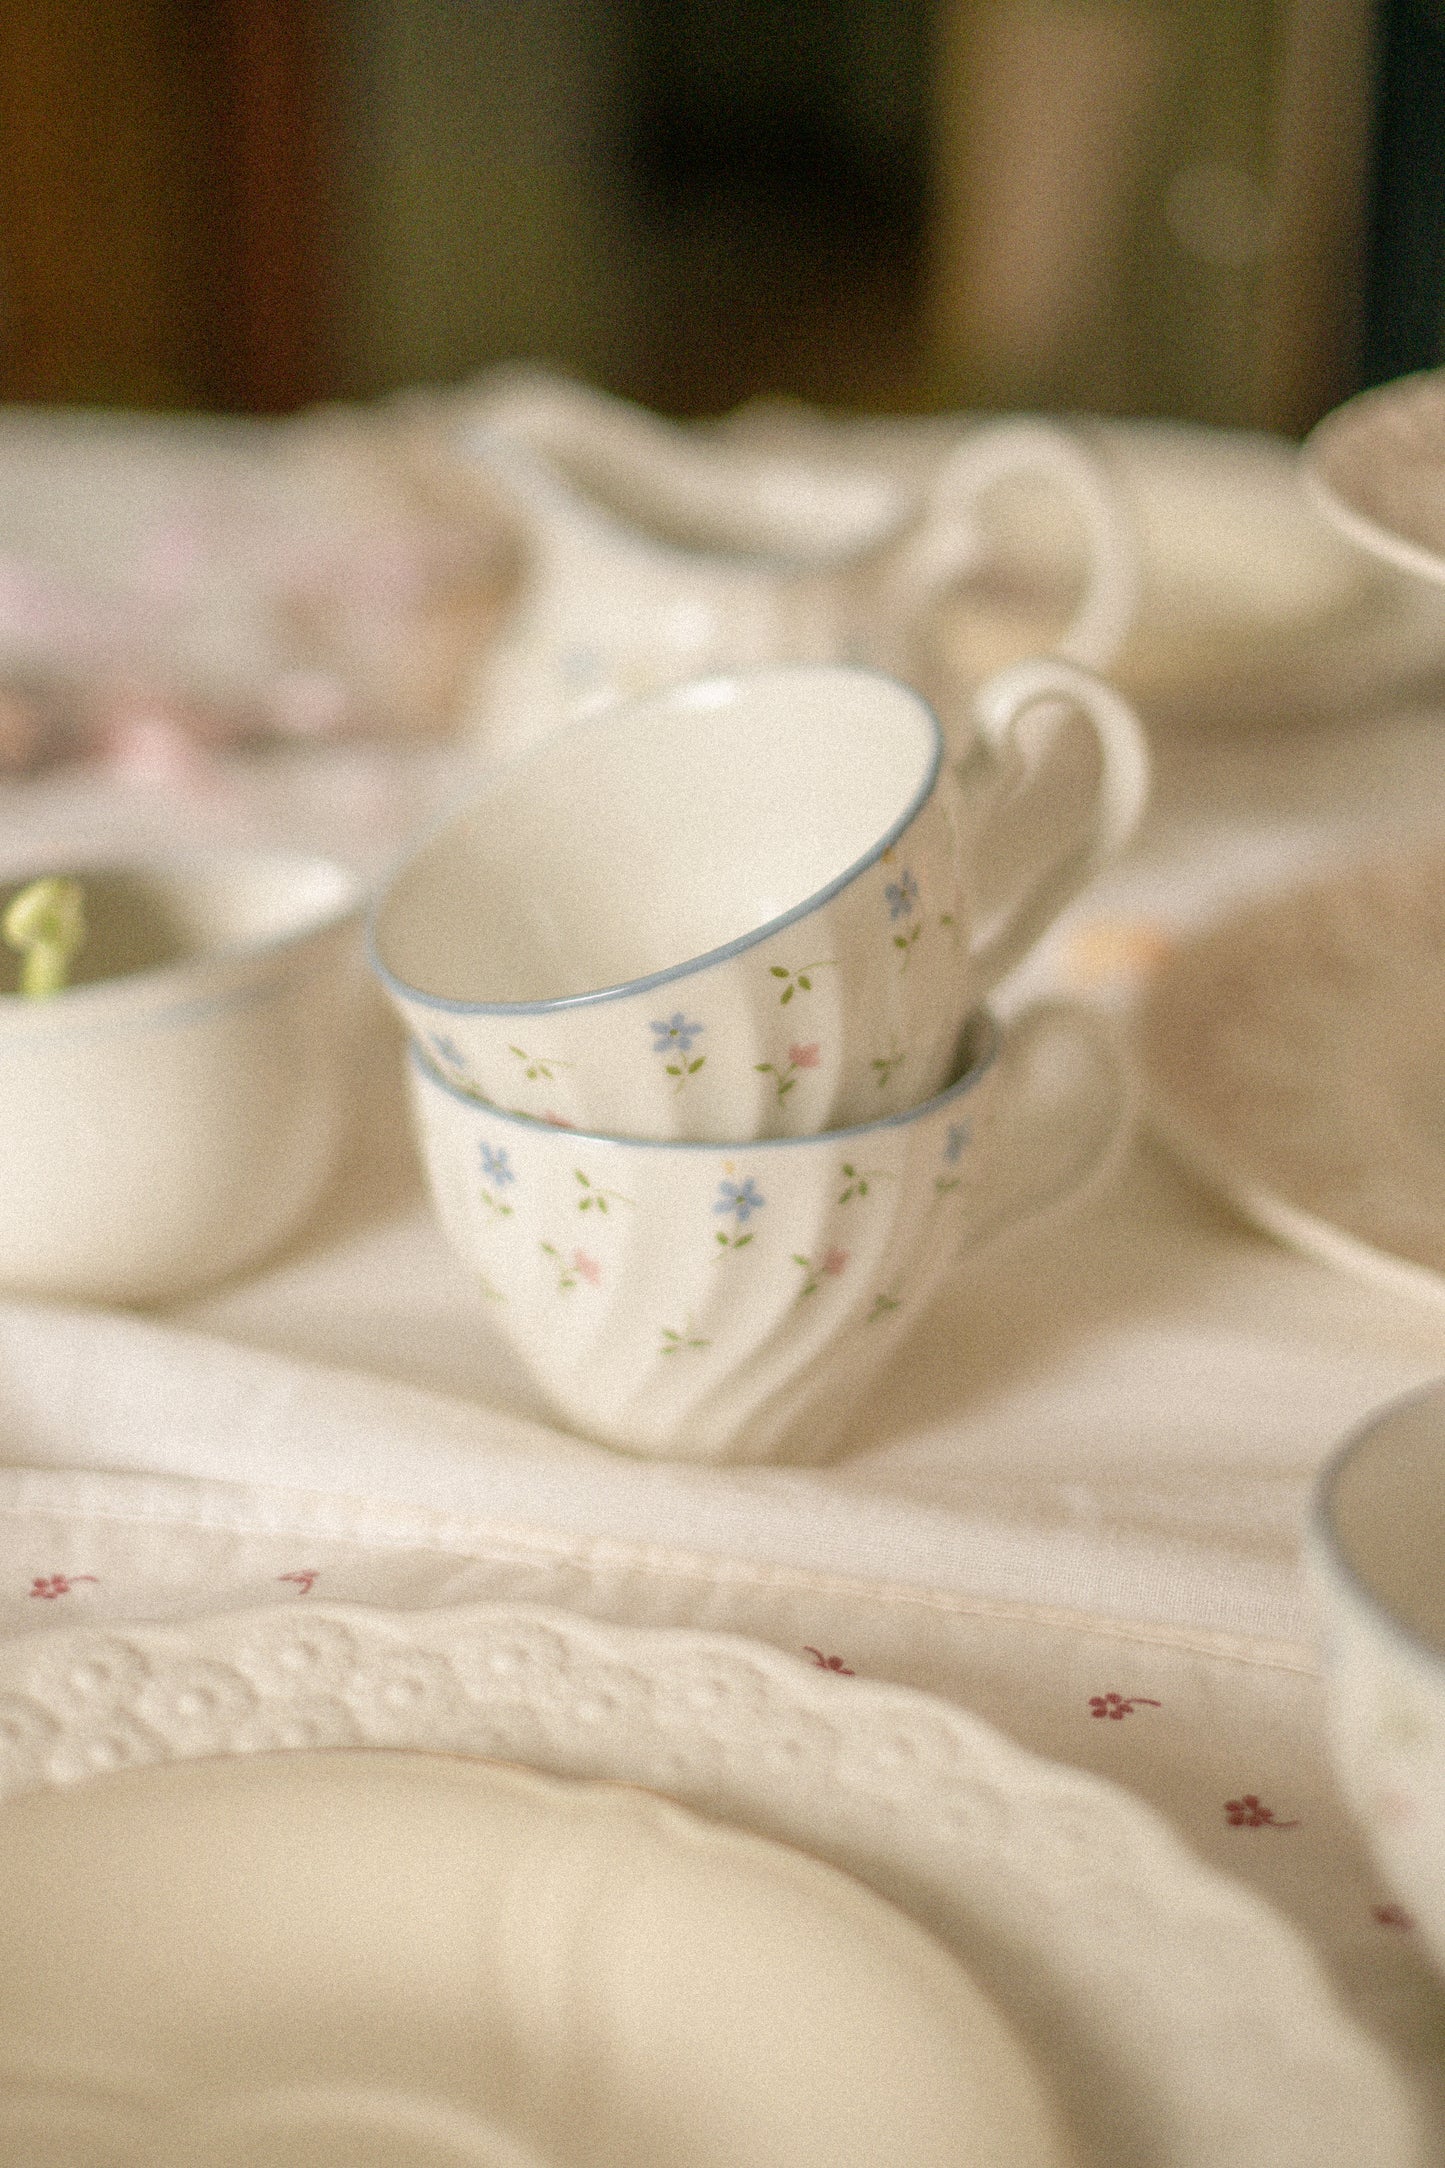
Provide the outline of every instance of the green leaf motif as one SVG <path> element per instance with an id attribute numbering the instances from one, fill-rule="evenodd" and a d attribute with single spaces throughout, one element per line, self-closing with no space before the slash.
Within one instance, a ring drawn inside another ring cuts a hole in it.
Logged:
<path id="1" fill-rule="evenodd" d="M 711 1345 L 709 1339 L 693 1336 L 690 1326 L 680 1332 L 663 1327 L 661 1336 L 662 1342 L 659 1352 L 664 1356 L 686 1351 L 705 1349 Z"/>

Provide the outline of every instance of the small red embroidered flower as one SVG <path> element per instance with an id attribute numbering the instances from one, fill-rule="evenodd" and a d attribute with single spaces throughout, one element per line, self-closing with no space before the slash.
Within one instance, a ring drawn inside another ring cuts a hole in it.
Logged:
<path id="1" fill-rule="evenodd" d="M 1161 1707 L 1162 1703 L 1149 1697 L 1137 1696 L 1127 1697 L 1114 1692 L 1089 1697 L 1089 1705 L 1091 1717 L 1105 1719 L 1120 1719 L 1132 1713 L 1137 1706 Z"/>
<path id="2" fill-rule="evenodd" d="M 820 1271 L 827 1276 L 840 1276 L 849 1262 L 850 1253 L 846 1250 L 832 1246 L 825 1254 L 821 1262 Z"/>
<path id="3" fill-rule="evenodd" d="M 820 1066 L 821 1056 L 820 1044 L 816 1042 L 789 1045 L 788 1058 L 791 1065 L 800 1070 L 812 1069 Z"/>
<path id="4" fill-rule="evenodd" d="M 301 1570 L 295 1572 L 287 1573 L 277 1576 L 278 1581 L 296 1584 L 303 1595 L 309 1594 L 313 1585 L 319 1577 L 319 1570 Z"/>
<path id="5" fill-rule="evenodd" d="M 856 1676 L 855 1672 L 843 1663 L 841 1658 L 835 1655 L 826 1655 L 820 1650 L 810 1645 L 805 1645 L 805 1653 L 809 1654 L 817 1668 L 821 1668 L 845 1676 Z"/>
<path id="6" fill-rule="evenodd" d="M 58 1574 L 47 1577 L 35 1577 L 29 1592 L 30 1597 L 53 1600 L 69 1593 L 73 1586 L 80 1582 L 87 1582 L 98 1585 L 96 1576 L 81 1574 L 70 1576 Z"/>
<path id="7" fill-rule="evenodd" d="M 1393 1903 L 1385 1903 L 1373 1906 L 1373 1917 L 1379 1925 L 1405 1930 L 1412 1930 L 1415 1924 L 1412 1916 L 1400 1905 Z"/>
<path id="8" fill-rule="evenodd" d="M 561 1130 L 575 1130 L 575 1123 L 551 1111 L 547 1111 L 542 1118 L 545 1124 Z"/>
<path id="9" fill-rule="evenodd" d="M 1247 1794 L 1238 1799 L 1226 1801 L 1224 1811 L 1231 1827 L 1291 1829 L 1299 1826 L 1298 1820 L 1279 1821 L 1271 1809 L 1262 1805 L 1258 1795 Z"/>
<path id="10" fill-rule="evenodd" d="M 578 1249 L 573 1252 L 573 1265 L 577 1273 L 593 1287 L 600 1285 L 602 1274 L 600 1264 L 585 1251 Z"/>

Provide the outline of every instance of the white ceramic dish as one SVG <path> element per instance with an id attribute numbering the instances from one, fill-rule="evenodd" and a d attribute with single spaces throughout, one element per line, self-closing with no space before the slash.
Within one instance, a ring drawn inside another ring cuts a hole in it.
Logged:
<path id="1" fill-rule="evenodd" d="M 1432 1303 L 1445 1303 L 1445 1133 L 1440 1120 L 1440 1084 L 1445 1065 L 1445 864 L 1431 853 L 1370 864 L 1310 882 L 1244 908 L 1175 949 L 1145 993 L 1135 1032 L 1149 1120 L 1182 1157 L 1258 1224 L 1296 1248 Z"/>
<path id="2" fill-rule="evenodd" d="M 1310 1534 L 1311 1561 L 1324 1599 L 1332 1742 L 1340 1778 L 1382 1871 L 1415 1921 L 1437 1965 L 1445 1972 L 1445 1386 L 1436 1385 L 1390 1405 L 1354 1434 L 1325 1469 L 1316 1487 Z"/>
<path id="3" fill-rule="evenodd" d="M 6 2159 L 93 2168 L 641 2168 L 842 2168 L 891 2159 L 936 2168 L 1072 2168 L 1074 2157 L 1038 2069 L 994 2006 L 937 1940 L 867 1887 L 812 1858 L 629 1787 L 586 1785 L 455 1755 L 347 1752 L 209 1758 L 126 1772 L 0 1805 L 0 2144 Z"/>
<path id="4" fill-rule="evenodd" d="M 0 1794 L 8 1799 L 115 1770 L 287 1748 L 387 1747 L 490 1757 L 560 1776 L 638 1784 L 850 1873 L 929 1929 L 999 2007 L 1046 2068 L 1081 2160 L 1094 2168 L 1212 2168 L 1233 2160 L 1289 2168 L 1409 2168 L 1422 2158 L 1414 2115 L 1388 2062 L 1341 2013 L 1304 1943 L 1252 1896 L 1199 1863 L 1140 1802 L 1094 1778 L 1034 1758 L 967 1713 L 912 1691 L 833 1675 L 738 1638 L 617 1627 L 518 1606 L 394 1613 L 308 1603 L 300 1607 L 109 1632 L 46 1632 L 0 1647 Z M 144 1993 L 170 2004 L 175 1982 L 160 1974 Z M 54 2075 L 38 2056 L 27 2076 Z"/>
<path id="5" fill-rule="evenodd" d="M 1436 370 L 1408 376 L 1357 395 L 1319 423 L 1305 444 L 1304 462 L 1311 493 L 1320 510 L 1343 532 L 1371 554 L 1434 584 L 1445 584 L 1445 371 Z"/>
<path id="6" fill-rule="evenodd" d="M 984 1011 L 969 1024 L 958 1081 L 910 1112 L 849 1130 L 738 1145 L 651 1142 L 580 1134 L 501 1113 L 448 1085 L 412 1050 L 412 1102 L 434 1204 L 450 1243 L 478 1280 L 492 1324 L 519 1355 L 566 1425 L 638 1454 L 710 1462 L 827 1457 L 863 1380 L 883 1363 L 963 1252 L 976 1256 L 1002 1231 L 1075 1196 L 1111 1162 L 1124 1134 L 1130 1094 L 1109 1030 L 1085 1010 L 1045 1006 L 1016 1019 L 1002 1035 Z"/>
<path id="7" fill-rule="evenodd" d="M 282 1245 L 313 1209 L 331 1170 L 346 1118 L 349 1057 L 364 979 L 360 934 L 363 888 L 353 873 L 330 861 L 276 852 L 213 850 L 201 855 L 18 868 L 0 888 L 0 900 L 39 871 L 57 870 L 80 877 L 92 934 L 77 961 L 82 980 L 43 1002 L 13 992 L 15 957 L 0 953 L 0 1286 L 23 1293 L 120 1303 L 157 1301 L 225 1278 Z"/>
<path id="8" fill-rule="evenodd" d="M 518 526 L 526 560 L 521 596 L 481 665 L 474 705 L 487 744 L 509 749 L 546 734 L 574 714 L 711 673 L 770 663 L 865 662 L 915 680 L 942 600 L 990 574 L 989 527 L 981 513 L 997 492 L 1023 482 L 1037 489 L 1045 533 L 1057 525 L 1078 536 L 1085 565 L 1054 651 L 1091 668 L 1108 668 L 1135 607 L 1135 535 L 1107 464 L 1076 430 L 1038 418 L 993 419 L 956 438 L 927 470 L 905 480 L 876 472 L 751 467 L 719 433 L 677 424 L 560 376 L 504 372 L 468 407 L 461 448 L 497 488 Z"/>
<path id="9" fill-rule="evenodd" d="M 509 767 L 405 863 L 383 891 L 372 920 L 372 960 L 409 1029 L 451 1079 L 473 1095 L 509 1109 L 614 1136 L 712 1141 L 809 1134 L 904 1112 L 947 1084 L 963 1019 L 1136 826 L 1147 788 L 1147 761 L 1135 720 L 1107 687 L 1068 666 L 1042 661 L 993 680 L 978 695 L 976 761 L 962 782 L 944 763 L 940 726 L 915 692 L 871 671 L 829 667 L 774 668 L 696 682 L 611 710 L 552 737 Z M 1030 756 L 1033 720 L 1055 716 L 1061 703 L 1080 716 L 1100 756 L 1090 798 L 1056 807 L 1050 834 L 1025 852 L 1014 879 L 995 847 L 994 806 L 1012 807 L 1020 776 L 1051 761 Z M 975 895 L 984 879 L 1006 903 L 975 941 Z"/>

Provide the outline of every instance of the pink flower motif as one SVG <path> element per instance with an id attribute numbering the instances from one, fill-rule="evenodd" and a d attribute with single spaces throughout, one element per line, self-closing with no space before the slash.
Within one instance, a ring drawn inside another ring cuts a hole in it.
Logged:
<path id="1" fill-rule="evenodd" d="M 1225 1803 L 1225 1814 L 1230 1826 L 1235 1827 L 1288 1829 L 1298 1827 L 1298 1821 L 1278 1821 L 1273 1810 L 1263 1805 L 1257 1795 L 1247 1794 Z"/>
<path id="2" fill-rule="evenodd" d="M 1393 1903 L 1386 1903 L 1373 1906 L 1373 1917 L 1379 1925 L 1408 1931 L 1414 1928 L 1414 1918 L 1400 1905 Z"/>
<path id="3" fill-rule="evenodd" d="M 1162 1705 L 1156 1700 L 1140 1696 L 1126 1697 L 1114 1691 L 1089 1697 L 1089 1705 L 1091 1717 L 1105 1719 L 1120 1719 L 1132 1713 L 1137 1706 L 1144 1705 L 1155 1707 Z"/>
<path id="4" fill-rule="evenodd" d="M 97 1583 L 97 1577 L 86 1574 L 71 1576 L 58 1574 L 47 1577 L 35 1577 L 29 1592 L 31 1597 L 46 1600 L 53 1600 L 69 1593 L 73 1586 L 80 1582 Z"/>
<path id="5" fill-rule="evenodd" d="M 600 1264 L 583 1250 L 578 1249 L 573 1252 L 573 1264 L 575 1271 L 593 1287 L 600 1285 L 602 1276 Z"/>
<path id="6" fill-rule="evenodd" d="M 297 1585 L 302 1595 L 308 1595 L 319 1576 L 318 1570 L 299 1570 L 277 1576 L 278 1581 Z"/>
<path id="7" fill-rule="evenodd" d="M 575 1129 L 576 1124 L 552 1111 L 547 1111 L 542 1118 L 545 1124 L 561 1130 L 571 1130 Z"/>
<path id="8" fill-rule="evenodd" d="M 813 1660 L 815 1667 L 827 1670 L 843 1676 L 856 1676 L 855 1672 L 843 1663 L 838 1655 L 826 1655 L 820 1650 L 810 1645 L 805 1645 L 805 1651 Z"/>
<path id="9" fill-rule="evenodd" d="M 820 1044 L 816 1042 L 809 1043 L 789 1045 L 788 1054 L 789 1062 L 795 1068 L 801 1070 L 817 1068 L 821 1060 Z"/>
<path id="10" fill-rule="evenodd" d="M 849 1261 L 850 1253 L 844 1249 L 833 1247 L 826 1252 L 821 1262 L 820 1270 L 825 1276 L 836 1277 L 843 1272 Z"/>

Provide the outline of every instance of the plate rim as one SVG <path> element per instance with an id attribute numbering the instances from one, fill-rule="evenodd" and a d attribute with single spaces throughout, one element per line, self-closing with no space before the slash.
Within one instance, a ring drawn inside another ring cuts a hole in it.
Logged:
<path id="1" fill-rule="evenodd" d="M 402 1746 L 505 1758 L 546 1774 L 639 1783 L 705 1815 L 799 1847 L 861 1880 L 923 1924 L 995 1999 L 1028 2048 L 1069 2040 L 1068 2069 L 1046 2065 L 1084 2155 L 1129 2168 L 1167 2158 L 1173 2168 L 1214 2168 L 1221 2158 L 1269 2157 L 1276 2168 L 1348 2168 L 1362 2158 L 1404 2164 L 1419 2157 L 1419 2121 L 1405 2080 L 1341 2005 L 1306 1937 L 1245 1887 L 1196 1857 L 1158 1812 L 1119 1785 L 1032 1753 L 955 1703 L 891 1682 L 839 1677 L 742 1635 L 609 1623 L 535 1604 L 485 1603 L 404 1611 L 312 1602 L 214 1614 L 181 1625 L 140 1622 L 49 1630 L 0 1644 L 0 1800 L 126 1766 L 288 1746 Z"/>
<path id="2" fill-rule="evenodd" d="M 1445 584 L 1445 551 L 1411 538 L 1405 531 L 1362 509 L 1325 470 L 1333 447 L 1340 441 L 1348 442 L 1378 425 L 1382 415 L 1387 426 L 1392 413 L 1407 406 L 1424 381 L 1433 379 L 1439 390 L 1441 407 L 1445 410 L 1445 371 L 1425 368 L 1360 391 L 1327 414 L 1306 437 L 1301 450 L 1301 471 L 1309 498 L 1332 525 L 1373 557 L 1436 585 Z"/>

